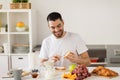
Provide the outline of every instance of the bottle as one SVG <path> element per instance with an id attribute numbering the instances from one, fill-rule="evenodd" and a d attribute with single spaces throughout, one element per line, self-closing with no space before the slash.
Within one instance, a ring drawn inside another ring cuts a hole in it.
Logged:
<path id="1" fill-rule="evenodd" d="M 9 50 L 8 43 L 3 43 L 4 52 L 5 54 L 9 53 Z"/>
<path id="2" fill-rule="evenodd" d="M 8 32 L 8 25 L 6 23 L 5 27 L 5 31 Z"/>

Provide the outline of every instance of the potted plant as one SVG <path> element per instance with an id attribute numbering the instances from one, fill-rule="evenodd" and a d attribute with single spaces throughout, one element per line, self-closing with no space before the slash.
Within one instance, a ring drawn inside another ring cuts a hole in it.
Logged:
<path id="1" fill-rule="evenodd" d="M 20 0 L 12 0 L 12 3 L 19 3 Z"/>
<path id="2" fill-rule="evenodd" d="M 23 3 L 28 3 L 28 0 L 22 0 Z"/>
<path id="3" fill-rule="evenodd" d="M 29 0 L 12 0 L 12 4 L 11 2 L 10 7 L 12 9 L 30 9 L 31 7 L 31 3 L 29 3 Z"/>
<path id="4" fill-rule="evenodd" d="M 12 0 L 13 3 L 22 3 L 20 2 L 24 3 L 28 3 L 28 0 Z"/>

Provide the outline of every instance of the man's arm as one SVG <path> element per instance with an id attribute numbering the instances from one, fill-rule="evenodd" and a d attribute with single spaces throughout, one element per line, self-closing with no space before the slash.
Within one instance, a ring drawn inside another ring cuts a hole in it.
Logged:
<path id="1" fill-rule="evenodd" d="M 75 62 L 79 64 L 84 64 L 88 66 L 89 64 L 90 66 L 90 59 L 88 53 L 89 52 L 85 52 L 79 55 L 78 56 L 78 60 Z"/>
<path id="2" fill-rule="evenodd" d="M 40 63 L 42 64 L 46 61 L 48 61 L 48 59 L 40 59 Z"/>
<path id="3" fill-rule="evenodd" d="M 73 53 L 69 54 L 66 58 L 70 60 L 72 62 L 79 64 L 85 64 L 86 66 L 90 65 L 90 59 L 88 53 L 89 52 L 85 52 L 81 53 L 81 54 L 77 56 Z"/>

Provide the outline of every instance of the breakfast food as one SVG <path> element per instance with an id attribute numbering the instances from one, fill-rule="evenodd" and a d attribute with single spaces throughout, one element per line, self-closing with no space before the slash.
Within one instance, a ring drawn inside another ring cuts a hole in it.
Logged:
<path id="1" fill-rule="evenodd" d="M 77 76 L 75 80 L 82 80 L 92 75 L 88 72 L 88 71 L 87 67 L 83 64 L 79 65 L 75 66 L 77 67 L 72 71 L 72 74 L 76 74 L 76 76 Z"/>
<path id="2" fill-rule="evenodd" d="M 30 73 L 31 72 L 23 71 L 22 74 L 22 76 L 28 76 Z"/>
<path id="3" fill-rule="evenodd" d="M 118 73 L 109 69 L 102 66 L 99 66 L 95 68 L 92 72 L 92 74 L 93 74 L 106 77 L 114 77 L 118 76 Z"/>
<path id="4" fill-rule="evenodd" d="M 77 64 L 72 64 L 70 65 L 68 70 L 71 72 L 75 69 L 76 65 Z"/>
<path id="5" fill-rule="evenodd" d="M 17 22 L 16 25 L 16 30 L 22 32 L 20 31 L 25 31 L 26 29 L 24 22 Z"/>
<path id="6" fill-rule="evenodd" d="M 67 73 L 66 75 L 64 72 L 63 77 L 64 78 L 72 80 L 75 80 L 77 76 L 76 75 L 76 74 Z"/>
<path id="7" fill-rule="evenodd" d="M 73 72 L 66 74 L 64 74 L 63 77 L 67 79 L 74 80 L 82 80 L 92 75 L 88 72 L 88 71 L 87 67 L 83 64 L 79 65 L 78 65 L 74 68 L 75 69 L 71 71 Z"/>
<path id="8" fill-rule="evenodd" d="M 71 52 L 67 52 L 64 56 L 64 58 L 66 58 L 74 53 Z"/>
<path id="9" fill-rule="evenodd" d="M 56 70 L 66 70 L 66 68 L 64 67 L 55 67 Z"/>
<path id="10" fill-rule="evenodd" d="M 24 22 L 17 22 L 16 25 L 18 27 L 24 27 L 25 26 Z"/>

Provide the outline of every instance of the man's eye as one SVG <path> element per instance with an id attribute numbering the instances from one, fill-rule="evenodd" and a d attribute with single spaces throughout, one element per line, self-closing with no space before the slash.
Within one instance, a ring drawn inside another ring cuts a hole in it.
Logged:
<path id="1" fill-rule="evenodd" d="M 60 25 L 56 26 L 59 28 L 62 26 Z"/>
<path id="2" fill-rule="evenodd" d="M 51 27 L 51 29 L 55 29 L 55 27 Z"/>

